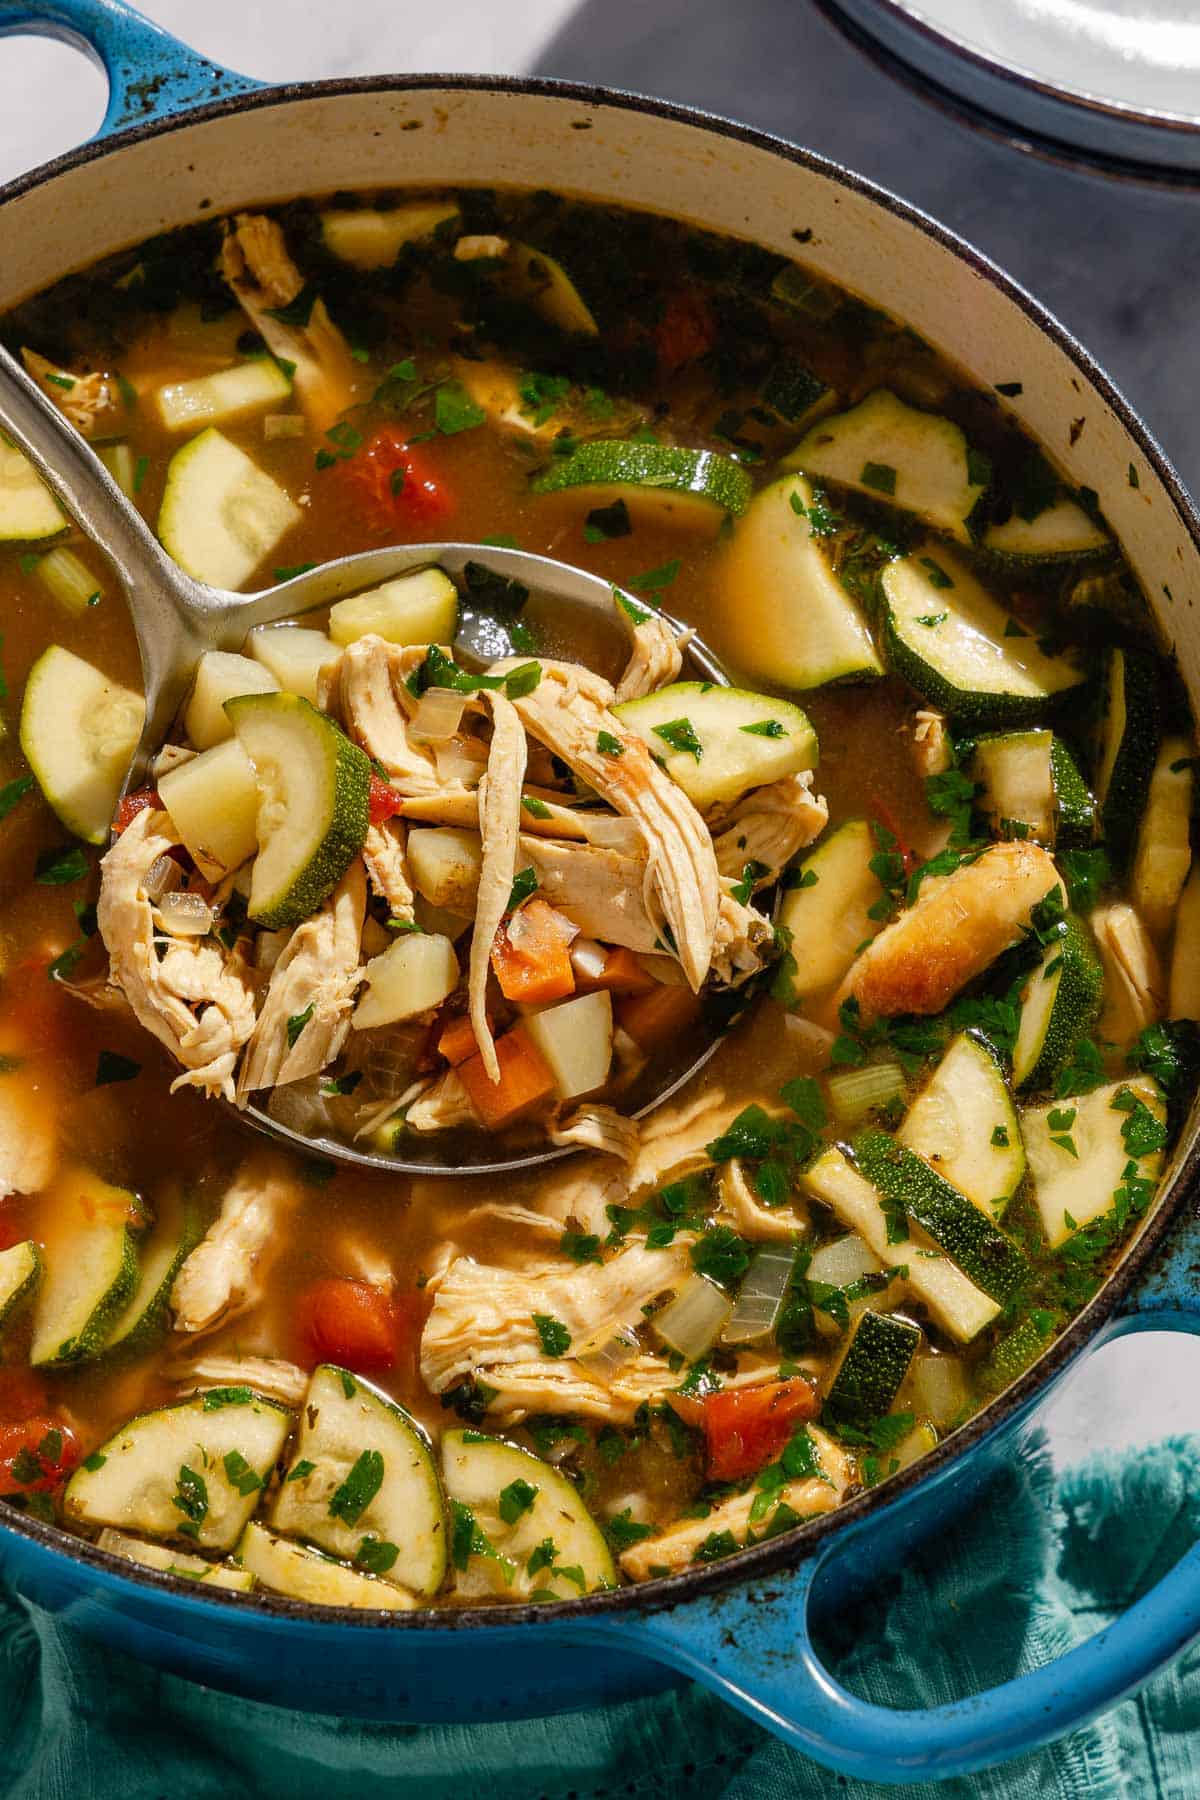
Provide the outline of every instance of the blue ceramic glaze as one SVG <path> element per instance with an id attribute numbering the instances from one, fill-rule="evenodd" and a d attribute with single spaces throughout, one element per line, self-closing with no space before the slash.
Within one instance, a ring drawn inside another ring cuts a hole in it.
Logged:
<path id="1" fill-rule="evenodd" d="M 518 1621 L 445 1613 L 431 1623 L 396 1614 L 349 1616 L 287 1603 L 197 1592 L 155 1572 L 123 1573 L 116 1561 L 80 1547 L 64 1555 L 59 1534 L 23 1520 L 0 1528 L 0 1565 L 15 1591 L 96 1639 L 166 1670 L 262 1700 L 354 1717 L 415 1722 L 545 1714 L 644 1694 L 686 1675 L 702 1683 L 830 1769 L 885 1783 L 965 1773 L 1018 1756 L 1072 1730 L 1134 1690 L 1200 1634 L 1200 1546 L 1121 1619 L 1061 1660 L 981 1695 L 927 1711 L 897 1712 L 865 1703 L 833 1682 L 813 1650 L 811 1621 L 899 1565 L 1019 1452 L 1037 1407 L 1087 1351 L 1134 1330 L 1200 1331 L 1200 1223 L 1181 1217 L 1121 1308 L 1020 1405 L 1000 1406 L 996 1423 L 898 1480 L 895 1498 L 848 1510 L 806 1549 L 780 1548 L 778 1564 L 745 1573 L 712 1569 Z M 85 48 L 107 70 L 111 96 L 99 137 L 262 86 L 210 63 L 117 0 L 0 0 L 0 36 L 24 31 L 56 36 Z"/>

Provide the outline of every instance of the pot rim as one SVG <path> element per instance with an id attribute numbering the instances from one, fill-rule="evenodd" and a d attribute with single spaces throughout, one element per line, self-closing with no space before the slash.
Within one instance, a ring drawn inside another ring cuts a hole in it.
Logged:
<path id="1" fill-rule="evenodd" d="M 266 1593 L 198 1592 L 196 1583 L 130 1562 L 64 1530 L 6 1506 L 0 1509 L 0 1529 L 143 1589 L 271 1619 L 381 1631 L 507 1629 L 597 1620 L 664 1609 L 752 1580 L 777 1576 L 815 1553 L 826 1540 L 887 1508 L 992 1435 L 1062 1373 L 1132 1290 L 1185 1204 L 1200 1188 L 1200 1139 L 1188 1149 L 1158 1205 L 1097 1295 L 1029 1369 L 917 1463 L 832 1511 L 710 1565 L 696 1565 L 667 1577 L 554 1603 L 514 1604 L 377 1613 L 297 1601 Z M 265 110 L 303 100 L 374 93 L 449 90 L 542 97 L 662 118 L 752 146 L 833 182 L 923 231 L 1006 297 L 1067 356 L 1108 406 L 1158 475 L 1195 550 L 1200 555 L 1200 513 L 1166 454 L 1148 427 L 1080 342 L 1046 307 L 972 244 L 919 208 L 825 156 L 715 113 L 617 88 L 548 78 L 416 73 L 352 77 L 274 84 L 126 128 L 78 147 L 0 187 L 0 207 L 65 173 L 143 141 L 249 110 Z"/>

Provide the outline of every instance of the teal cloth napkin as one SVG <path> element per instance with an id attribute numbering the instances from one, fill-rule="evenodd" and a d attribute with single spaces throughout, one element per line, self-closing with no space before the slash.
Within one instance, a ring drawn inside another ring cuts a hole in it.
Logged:
<path id="1" fill-rule="evenodd" d="M 8 1800 L 361 1800 L 377 1782 L 423 1800 L 758 1800 L 897 1794 L 960 1800 L 1194 1800 L 1200 1795 L 1200 1647 L 1187 1654 L 1140 1695 L 1067 1741 L 997 1771 L 935 1786 L 891 1789 L 836 1778 L 780 1744 L 697 1688 L 550 1720 L 456 1727 L 388 1727 L 300 1715 L 235 1699 L 154 1672 L 88 1643 L 0 1590 L 0 1796 Z M 1078 1643 L 1148 1589 L 1200 1535 L 1200 1440 L 1167 1442 L 1134 1458 L 1099 1457 L 1056 1479 L 1043 1455 L 1022 1458 L 974 1509 L 865 1611 L 843 1618 L 826 1649 L 830 1665 L 845 1684 L 875 1701 L 906 1707 L 934 1704 L 994 1684 Z"/>

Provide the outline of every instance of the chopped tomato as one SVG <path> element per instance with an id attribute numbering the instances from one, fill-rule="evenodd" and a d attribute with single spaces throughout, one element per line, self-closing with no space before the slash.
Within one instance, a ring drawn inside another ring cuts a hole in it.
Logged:
<path id="1" fill-rule="evenodd" d="M 500 1129 L 551 1098 L 554 1092 L 554 1078 L 545 1060 L 528 1034 L 518 1025 L 494 1042 L 500 1073 L 500 1082 L 492 1083 L 479 1053 L 458 1064 L 458 1075 L 477 1114 L 488 1129 Z"/>
<path id="2" fill-rule="evenodd" d="M 870 803 L 872 812 L 877 820 L 896 840 L 896 848 L 901 855 L 906 873 L 912 872 L 918 860 L 916 854 L 906 840 L 898 818 L 889 804 L 877 794 L 872 794 Z"/>
<path id="3" fill-rule="evenodd" d="M 121 799 L 114 822 L 113 829 L 118 834 L 124 831 L 140 813 L 146 810 L 161 808 L 162 803 L 156 790 L 150 787 L 145 787 L 126 794 Z"/>
<path id="4" fill-rule="evenodd" d="M 317 1281 L 299 1299 L 296 1322 L 298 1333 L 312 1362 L 332 1362 L 360 1372 L 382 1371 L 394 1367 L 403 1334 L 403 1317 L 392 1292 L 358 1279 L 338 1277 Z"/>
<path id="5" fill-rule="evenodd" d="M 682 292 L 670 297 L 653 335 L 660 362 L 670 373 L 705 354 L 716 342 L 716 330 L 710 309 L 699 295 Z"/>
<path id="6" fill-rule="evenodd" d="M 372 770 L 370 776 L 369 803 L 369 820 L 371 824 L 379 824 L 395 816 L 400 810 L 404 799 L 393 786 Z"/>
<path id="7" fill-rule="evenodd" d="M 20 1423 L 0 1425 L 0 1494 L 9 1495 L 32 1492 L 50 1492 L 62 1482 L 80 1460 L 80 1447 L 73 1433 L 48 1414 L 29 1417 Z"/>
<path id="8" fill-rule="evenodd" d="M 796 1425 L 815 1416 L 819 1406 L 815 1388 L 802 1377 L 739 1389 L 722 1390 L 706 1397 L 704 1404 L 704 1425 L 707 1442 L 707 1472 L 710 1479 L 722 1481 L 738 1480 L 748 1476 L 775 1460 L 786 1446 Z"/>
<path id="9" fill-rule="evenodd" d="M 535 897 L 500 925 L 496 933 L 490 959 L 503 996 L 511 1002 L 547 1003 L 570 996 L 575 990 L 575 978 L 570 956 L 570 945 L 578 930 L 546 901 Z"/>
<path id="10" fill-rule="evenodd" d="M 345 481 L 350 485 L 370 522 L 383 529 L 405 520 L 424 521 L 442 518 L 452 511 L 455 503 L 444 482 L 435 475 L 425 451 L 413 447 L 399 427 L 387 426 L 380 429 L 365 446 L 340 465 Z"/>

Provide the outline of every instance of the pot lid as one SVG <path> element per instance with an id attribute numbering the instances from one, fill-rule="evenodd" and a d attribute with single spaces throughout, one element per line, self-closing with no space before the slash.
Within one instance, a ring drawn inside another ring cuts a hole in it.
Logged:
<path id="1" fill-rule="evenodd" d="M 990 0 L 984 5 L 942 0 L 826 0 L 831 10 L 897 74 L 967 111 L 973 121 L 1021 138 L 1033 138 L 1045 151 L 1093 160 L 1114 170 L 1192 181 L 1200 178 L 1200 21 L 1194 0 Z"/>

